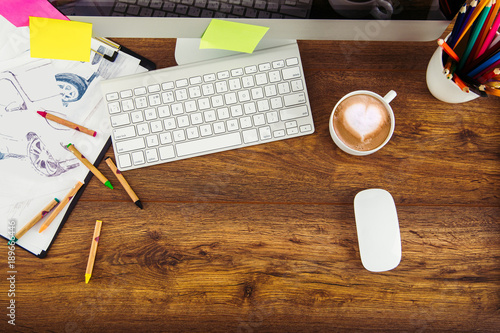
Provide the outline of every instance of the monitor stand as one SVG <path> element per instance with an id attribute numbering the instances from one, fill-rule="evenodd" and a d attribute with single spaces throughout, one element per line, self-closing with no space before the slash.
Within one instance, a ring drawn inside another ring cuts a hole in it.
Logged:
<path id="1" fill-rule="evenodd" d="M 175 54 L 175 58 L 178 65 L 183 65 L 201 61 L 219 58 L 239 54 L 241 54 L 241 52 L 213 49 L 199 49 L 200 39 L 198 38 L 178 38 L 176 43 Z M 255 49 L 258 50 L 296 43 L 296 40 L 282 39 L 263 39 Z"/>

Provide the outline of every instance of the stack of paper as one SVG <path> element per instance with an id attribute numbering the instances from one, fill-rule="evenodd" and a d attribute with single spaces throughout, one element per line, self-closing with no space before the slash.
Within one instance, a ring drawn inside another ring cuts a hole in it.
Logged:
<path id="1" fill-rule="evenodd" d="M 111 130 L 98 83 L 104 79 L 146 71 L 139 64 L 139 60 L 120 51 L 114 63 L 105 59 L 101 56 L 116 51 L 107 44 L 92 38 L 89 47 L 99 53 L 89 50 L 90 61 L 59 60 L 34 58 L 30 55 L 30 33 L 28 26 L 17 27 L 4 17 L 0 15 L 0 175 L 0 235 L 8 239 L 12 237 L 14 231 L 19 230 L 37 214 L 54 198 L 62 199 L 78 181 L 84 181 L 89 172 L 66 148 L 67 143 L 74 143 L 91 163 L 95 162 L 108 141 Z M 39 256 L 43 256 L 52 242 L 68 209 L 69 204 L 44 232 L 38 233 L 42 220 L 25 234 L 16 244 Z M 97 131 L 97 137 L 92 137 L 41 117 L 36 111 L 45 111 Z M 13 224 L 16 230 L 10 229 Z"/>

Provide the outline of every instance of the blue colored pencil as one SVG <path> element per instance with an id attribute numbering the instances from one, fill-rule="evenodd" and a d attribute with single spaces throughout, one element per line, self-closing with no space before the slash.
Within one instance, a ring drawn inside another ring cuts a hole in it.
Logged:
<path id="1" fill-rule="evenodd" d="M 454 47 L 459 35 L 465 21 L 466 14 L 467 10 L 467 6 L 465 3 L 460 9 L 460 10 L 457 16 L 454 27 L 452 31 L 447 44 L 452 48 Z"/>
<path id="2" fill-rule="evenodd" d="M 500 61 L 500 52 L 497 52 L 490 58 L 486 60 L 468 73 L 467 72 L 467 76 L 474 77 L 486 70 L 491 66 L 492 66 L 496 64 Z"/>

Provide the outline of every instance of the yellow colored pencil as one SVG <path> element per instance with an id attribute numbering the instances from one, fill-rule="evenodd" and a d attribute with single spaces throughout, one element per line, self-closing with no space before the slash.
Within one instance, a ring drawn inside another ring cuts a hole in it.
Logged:
<path id="1" fill-rule="evenodd" d="M 77 183 L 68 193 L 62 200 L 60 203 L 53 211 L 42 225 L 39 230 L 39 233 L 43 232 L 52 222 L 63 209 L 64 208 L 83 185 L 82 181 Z"/>
<path id="2" fill-rule="evenodd" d="M 91 277 L 94 265 L 96 254 L 98 244 L 100 236 L 100 233 L 102 225 L 102 221 L 100 220 L 96 220 L 96 222 L 93 236 L 89 255 L 85 275 L 85 282 L 88 283 Z"/>
<path id="3" fill-rule="evenodd" d="M 86 167 L 106 186 L 111 189 L 113 189 L 113 187 L 108 179 L 91 163 L 85 158 L 83 154 L 81 154 L 73 144 L 69 143 L 67 147 Z"/>

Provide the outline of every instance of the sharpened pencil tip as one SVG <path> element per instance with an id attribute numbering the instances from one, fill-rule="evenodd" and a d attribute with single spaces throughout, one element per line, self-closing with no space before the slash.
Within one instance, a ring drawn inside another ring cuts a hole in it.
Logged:
<path id="1" fill-rule="evenodd" d="M 88 283 L 91 277 L 91 274 L 85 274 L 85 283 Z"/>
<path id="2" fill-rule="evenodd" d="M 141 209 L 143 209 L 143 206 L 140 200 L 136 200 L 138 201 L 135 201 L 135 204 Z"/>
<path id="3" fill-rule="evenodd" d="M 114 189 L 109 180 L 105 182 L 105 186 L 106 186 L 111 189 Z"/>

